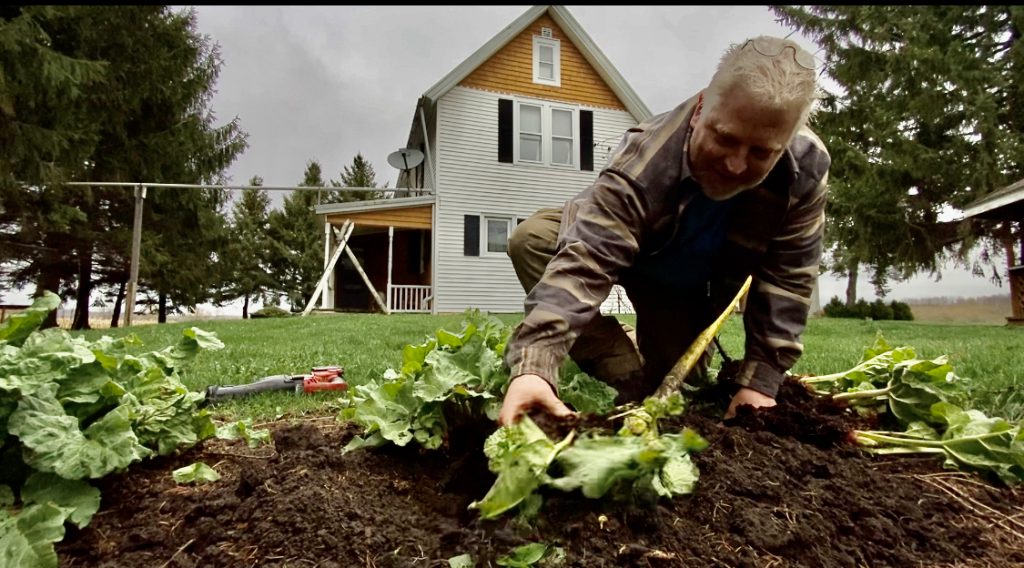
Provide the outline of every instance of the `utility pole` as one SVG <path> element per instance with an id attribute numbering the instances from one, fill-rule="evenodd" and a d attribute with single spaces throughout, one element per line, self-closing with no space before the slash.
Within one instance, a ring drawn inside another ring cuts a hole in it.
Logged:
<path id="1" fill-rule="evenodd" d="M 133 230 L 132 247 L 130 269 L 130 278 L 127 285 L 126 300 L 125 325 L 129 327 L 132 323 L 132 318 L 134 311 L 138 277 L 139 260 L 141 245 L 141 229 L 143 208 L 143 204 L 146 193 L 146 187 L 138 183 L 135 188 L 135 197 Z"/>

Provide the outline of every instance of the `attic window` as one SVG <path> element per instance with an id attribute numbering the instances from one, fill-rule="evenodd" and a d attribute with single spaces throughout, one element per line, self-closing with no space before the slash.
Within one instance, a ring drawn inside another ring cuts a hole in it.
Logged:
<path id="1" fill-rule="evenodd" d="M 551 28 L 546 27 L 542 27 L 541 30 L 541 37 L 544 38 L 550 39 L 553 37 Z"/>
<path id="2" fill-rule="evenodd" d="M 560 87 L 560 40 L 538 36 L 533 36 L 533 82 L 539 84 Z"/>

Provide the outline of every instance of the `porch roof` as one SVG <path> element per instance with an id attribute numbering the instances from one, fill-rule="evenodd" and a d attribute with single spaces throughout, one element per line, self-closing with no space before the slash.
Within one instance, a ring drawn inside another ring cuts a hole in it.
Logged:
<path id="1" fill-rule="evenodd" d="M 400 197 L 385 199 L 322 204 L 315 207 L 315 214 L 357 213 L 371 211 L 383 211 L 429 205 L 433 205 L 435 201 L 435 195 L 426 195 L 422 196 Z"/>
<path id="2" fill-rule="evenodd" d="M 1016 221 L 1024 222 L 1024 178 L 1014 183 L 979 199 L 967 206 L 964 211 L 964 218 L 978 217 L 986 219 Z"/>

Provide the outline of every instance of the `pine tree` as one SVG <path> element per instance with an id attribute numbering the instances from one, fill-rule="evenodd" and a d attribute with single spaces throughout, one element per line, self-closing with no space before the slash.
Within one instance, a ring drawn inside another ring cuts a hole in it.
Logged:
<path id="1" fill-rule="evenodd" d="M 81 102 L 87 91 L 106 77 L 107 63 L 75 53 L 66 53 L 54 47 L 50 31 L 63 19 L 75 16 L 76 7 L 46 6 L 3 6 L 0 10 L 0 96 L 0 185 L 2 210 L 10 211 L 13 203 L 7 201 L 27 186 L 38 187 L 66 180 L 81 170 L 97 140 L 94 129 L 82 112 Z"/>
<path id="2" fill-rule="evenodd" d="M 0 285 L 0 289 L 11 289 L 35 283 L 38 294 L 47 289 L 66 297 L 69 290 L 63 286 L 78 272 L 73 264 L 64 262 L 71 228 L 87 219 L 84 213 L 70 203 L 68 190 L 54 184 L 73 178 L 83 167 L 97 142 L 95 127 L 85 116 L 82 101 L 88 89 L 95 86 L 106 76 L 107 63 L 73 53 L 64 53 L 55 47 L 49 30 L 60 20 L 71 16 L 78 8 L 67 6 L 2 6 L 0 10 Z M 51 312 L 43 325 L 49 327 L 56 326 L 56 312 Z"/>
<path id="3" fill-rule="evenodd" d="M 889 278 L 902 279 L 921 271 L 938 273 L 940 261 L 952 254 L 963 260 L 977 237 L 990 242 L 994 234 L 977 225 L 942 221 L 939 215 L 949 208 L 961 209 L 970 202 L 1024 176 L 1024 47 L 1019 42 L 1024 24 L 1024 9 L 1014 6 L 850 6 L 772 7 L 781 20 L 814 38 L 824 50 L 828 62 L 825 72 L 840 85 L 840 92 L 828 97 L 815 125 L 832 154 L 830 221 L 827 227 L 840 267 L 855 273 L 858 265 L 870 267 L 876 287 L 884 287 Z"/>
<path id="4" fill-rule="evenodd" d="M 270 247 L 269 236 L 269 213 L 270 199 L 265 190 L 245 190 L 238 201 L 234 204 L 231 227 L 229 233 L 231 241 L 225 252 L 225 264 L 228 268 L 228 277 L 226 286 L 218 296 L 219 301 L 231 301 L 239 298 L 243 298 L 242 315 L 243 319 L 248 319 L 251 299 L 265 304 L 276 286 L 270 273 L 269 262 Z M 263 179 L 257 175 L 249 180 L 249 186 L 263 186 Z"/>
<path id="5" fill-rule="evenodd" d="M 69 179 L 98 182 L 131 181 L 190 183 L 215 181 L 245 147 L 245 137 L 236 120 L 217 127 L 207 105 L 221 65 L 215 43 L 197 32 L 194 10 L 175 13 L 168 6 L 75 6 L 61 9 L 60 16 L 39 21 L 49 41 L 49 48 L 65 58 L 107 62 L 103 78 L 83 85 L 73 104 L 59 98 L 52 102 L 42 90 L 29 100 L 59 116 L 70 113 L 89 126 L 87 153 L 74 158 L 79 165 Z M 134 192 L 121 187 L 96 187 L 65 189 L 49 185 L 37 189 L 44 201 L 61 204 L 48 219 L 19 219 L 19 231 L 36 231 L 35 240 L 52 253 L 45 261 L 24 265 L 14 279 L 51 285 L 69 281 L 68 273 L 77 274 L 78 311 L 74 327 L 88 327 L 89 299 L 93 284 L 114 285 L 127 280 Z M 182 268 L 200 266 L 189 260 L 216 258 L 216 246 L 224 242 L 221 206 L 227 198 L 215 191 L 150 191 L 146 201 L 144 240 L 162 249 L 144 247 L 140 272 L 166 301 L 189 303 L 209 294 L 209 288 L 182 274 Z M 182 239 L 188 248 L 175 241 L 184 226 L 211 234 L 193 233 Z M 35 158 L 45 164 L 48 154 L 37 150 Z M 34 71 L 46 75 L 46 68 Z"/>
<path id="6" fill-rule="evenodd" d="M 279 291 L 288 297 L 293 312 L 303 309 L 310 299 L 323 272 L 323 229 L 314 211 L 317 204 L 317 191 L 298 190 L 285 197 L 282 208 L 271 211 L 268 217 L 270 240 L 270 254 L 273 278 L 280 286 Z M 320 164 L 309 160 L 300 187 L 324 187 Z"/>
<path id="7" fill-rule="evenodd" d="M 379 187 L 375 178 L 375 172 L 373 166 L 358 152 L 354 158 L 351 166 L 344 166 L 339 181 L 330 180 L 332 187 L 345 188 L 375 188 Z M 384 197 L 384 192 L 366 191 L 335 191 L 332 197 L 335 202 L 345 202 L 380 199 Z M 387 181 L 382 188 L 387 188 Z"/>

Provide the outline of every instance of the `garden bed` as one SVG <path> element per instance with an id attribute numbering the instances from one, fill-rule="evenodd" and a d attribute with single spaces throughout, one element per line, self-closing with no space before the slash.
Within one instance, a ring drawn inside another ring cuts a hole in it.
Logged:
<path id="1" fill-rule="evenodd" d="M 482 451 L 483 441 L 496 427 L 492 422 L 458 430 L 441 450 L 427 451 L 414 446 L 340 451 L 359 429 L 330 417 L 283 420 L 262 426 L 272 430 L 274 445 L 251 449 L 241 441 L 209 440 L 178 456 L 145 461 L 101 480 L 102 507 L 85 530 L 71 527 L 57 549 L 62 566 L 113 567 L 449 567 L 448 558 L 469 554 L 479 567 L 490 566 L 520 545 L 538 541 L 564 548 L 566 566 L 591 568 L 629 566 L 739 567 L 1024 566 L 1024 492 L 988 484 L 974 475 L 943 470 L 937 457 L 874 457 L 845 441 L 849 429 L 862 426 L 854 415 L 824 398 L 813 397 L 796 383 L 786 383 L 775 409 L 744 412 L 726 424 L 692 409 L 681 417 L 665 419 L 662 432 L 690 426 L 710 442 L 709 448 L 693 456 L 701 474 L 694 493 L 651 504 L 626 505 L 548 489 L 538 519 L 529 527 L 510 514 L 486 522 L 466 506 L 484 496 L 494 481 Z M 220 481 L 196 486 L 177 486 L 170 476 L 173 469 L 202 460 L 222 474 Z M 556 427 L 536 417 L 545 430 Z"/>

